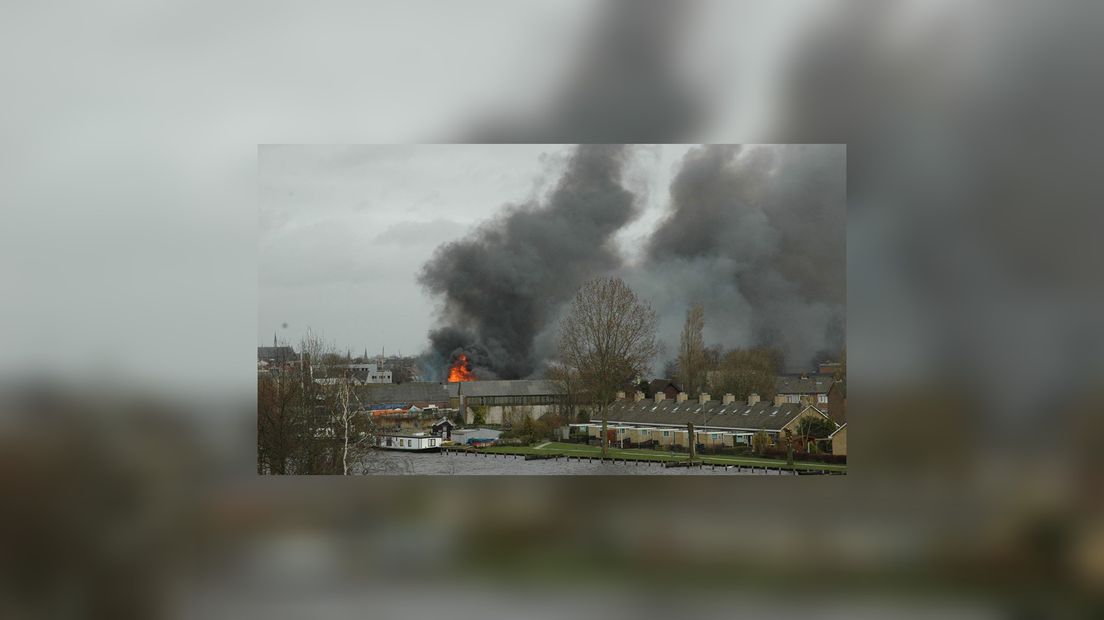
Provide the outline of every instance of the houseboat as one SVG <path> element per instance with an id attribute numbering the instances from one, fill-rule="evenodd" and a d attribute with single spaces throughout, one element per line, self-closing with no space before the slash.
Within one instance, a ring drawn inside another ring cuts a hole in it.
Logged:
<path id="1" fill-rule="evenodd" d="M 439 452 L 443 438 L 437 435 L 421 432 L 416 433 L 385 433 L 376 436 L 376 447 L 383 449 L 416 452 Z"/>

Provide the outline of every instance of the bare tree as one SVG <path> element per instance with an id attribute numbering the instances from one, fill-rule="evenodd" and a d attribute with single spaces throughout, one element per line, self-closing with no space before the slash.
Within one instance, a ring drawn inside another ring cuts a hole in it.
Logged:
<path id="1" fill-rule="evenodd" d="M 583 398 L 582 389 L 577 372 L 557 364 L 548 368 L 546 372 L 546 378 L 556 384 L 559 394 L 556 410 L 569 423 L 573 421 L 578 422 L 581 414 L 579 406 Z"/>
<path id="2" fill-rule="evenodd" d="M 559 357 L 565 368 L 577 376 L 580 384 L 598 406 L 602 424 L 602 455 L 608 454 L 607 419 L 607 407 L 618 391 L 649 369 L 660 351 L 656 340 L 657 316 L 653 309 L 643 301 L 619 278 L 598 278 L 585 282 L 572 302 L 569 313 L 561 324 L 558 342 Z"/>
<path id="3" fill-rule="evenodd" d="M 348 475 L 348 461 L 350 434 L 350 398 L 352 375 L 351 371 L 346 369 L 342 382 L 336 386 L 339 390 L 338 394 L 338 398 L 341 408 L 341 416 L 343 424 L 342 459 L 342 475 Z"/>
<path id="4" fill-rule="evenodd" d="M 280 474 L 293 473 L 296 460 L 294 456 L 298 445 L 305 436 L 303 411 L 302 382 L 296 373 L 259 376 L 257 388 L 257 474 Z"/>
<path id="5" fill-rule="evenodd" d="M 333 353 L 333 348 L 321 336 L 309 329 L 300 343 L 301 362 L 297 367 L 281 369 L 279 374 L 258 376 L 258 473 L 285 474 L 349 474 L 350 462 L 367 449 L 364 441 L 357 441 L 357 430 L 371 431 L 371 422 L 358 418 L 359 399 L 352 383 L 352 376 L 343 359 Z"/>
<path id="6" fill-rule="evenodd" d="M 704 372 L 705 354 L 705 348 L 703 336 L 704 322 L 704 308 L 702 304 L 693 304 L 687 311 L 686 318 L 681 336 L 678 360 L 679 376 L 683 384 L 683 389 L 692 396 L 696 396 L 700 391 Z"/>
<path id="7" fill-rule="evenodd" d="M 721 360 L 719 369 L 712 375 L 708 387 L 712 393 L 733 393 L 737 399 L 744 399 L 751 393 L 756 393 L 766 399 L 774 398 L 775 390 L 775 381 L 784 364 L 784 360 L 780 351 L 767 347 L 758 347 L 749 349 L 733 349 L 725 353 Z"/>
<path id="8" fill-rule="evenodd" d="M 679 376 L 677 360 L 671 359 L 664 363 L 660 379 L 661 378 L 680 383 L 683 381 Z"/>

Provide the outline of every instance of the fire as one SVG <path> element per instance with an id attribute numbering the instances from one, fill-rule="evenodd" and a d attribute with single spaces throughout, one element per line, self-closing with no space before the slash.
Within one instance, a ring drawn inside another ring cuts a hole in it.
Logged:
<path id="1" fill-rule="evenodd" d="M 461 353 L 456 359 L 449 370 L 448 382 L 454 382 L 475 381 L 475 376 L 471 368 L 471 363 L 466 355 Z"/>

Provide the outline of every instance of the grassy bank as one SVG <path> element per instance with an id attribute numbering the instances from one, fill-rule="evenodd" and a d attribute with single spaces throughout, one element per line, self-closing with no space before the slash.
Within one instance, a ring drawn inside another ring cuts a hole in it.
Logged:
<path id="1" fill-rule="evenodd" d="M 478 450 L 485 452 L 503 452 L 519 454 L 547 454 L 554 453 L 568 456 L 601 457 L 601 447 L 582 444 L 552 442 L 540 447 L 508 446 L 483 448 Z M 785 460 L 763 458 L 752 456 L 704 455 L 698 457 L 706 464 L 751 466 L 764 467 L 787 467 Z M 622 449 L 610 447 L 608 457 L 618 459 L 625 458 L 636 460 L 669 461 L 685 461 L 688 455 L 645 449 Z M 794 469 L 804 469 L 846 472 L 846 465 L 818 463 L 794 462 Z"/>

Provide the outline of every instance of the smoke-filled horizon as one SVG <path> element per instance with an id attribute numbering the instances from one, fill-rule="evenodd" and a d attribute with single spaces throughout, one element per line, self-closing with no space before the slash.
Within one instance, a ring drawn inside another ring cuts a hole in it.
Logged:
<path id="1" fill-rule="evenodd" d="M 419 281 L 430 293 L 443 299 L 441 316 L 444 326 L 431 330 L 429 337 L 435 359 L 429 366 L 441 366 L 461 350 L 467 354 L 480 377 L 519 378 L 533 375 L 545 353 L 535 354 L 534 342 L 560 306 L 574 295 L 576 288 L 592 276 L 617 269 L 621 262 L 611 237 L 631 220 L 637 209 L 633 194 L 621 184 L 627 147 L 619 145 L 581 145 L 575 151 L 561 177 L 545 200 L 507 206 L 498 216 L 479 227 L 472 236 L 440 246 L 420 272 Z"/>
<path id="2" fill-rule="evenodd" d="M 705 343 L 726 347 L 771 346 L 783 352 L 788 370 L 808 369 L 816 360 L 837 359 L 845 344 L 846 273 L 846 151 L 843 145 L 779 145 L 765 146 L 705 145 L 689 150 L 671 184 L 668 210 L 647 241 L 646 256 L 640 264 L 628 267 L 623 275 L 628 283 L 655 307 L 661 318 L 660 338 L 670 346 L 676 345 L 686 310 L 692 303 L 703 303 L 706 312 Z"/>
<path id="3" fill-rule="evenodd" d="M 555 353 L 551 344 L 564 308 L 583 281 L 605 275 L 620 275 L 660 316 L 660 340 L 673 352 L 687 306 L 701 302 L 706 308 L 706 344 L 726 347 L 768 345 L 781 349 L 791 369 L 808 367 L 816 358 L 837 357 L 844 344 L 846 255 L 845 148 L 833 145 L 757 146 L 708 145 L 692 148 L 682 160 L 670 185 L 666 213 L 644 241 L 644 256 L 630 264 L 618 250 L 612 238 L 638 215 L 640 199 L 622 181 L 631 146 L 581 145 L 546 200 L 508 206 L 466 238 L 441 245 L 420 272 L 419 281 L 428 292 L 441 300 L 440 325 L 429 332 L 426 372 L 435 379 L 461 351 L 468 356 L 478 377 L 513 379 L 540 375 Z M 657 359 L 653 370 L 660 369 L 666 359 Z"/>

